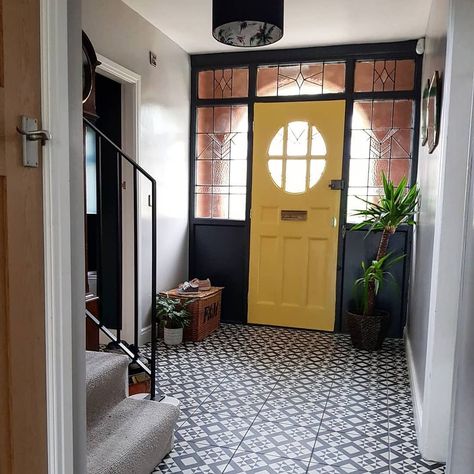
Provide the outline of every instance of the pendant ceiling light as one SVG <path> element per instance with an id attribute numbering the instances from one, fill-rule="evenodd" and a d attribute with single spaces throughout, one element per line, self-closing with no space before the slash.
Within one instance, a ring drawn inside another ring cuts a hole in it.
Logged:
<path id="1" fill-rule="evenodd" d="M 240 0 L 236 1 L 222 0 L 213 0 L 213 35 L 216 40 L 224 44 L 239 47 L 254 47 L 263 46 L 275 43 L 281 39 L 283 35 L 284 11 L 284 0 Z"/>

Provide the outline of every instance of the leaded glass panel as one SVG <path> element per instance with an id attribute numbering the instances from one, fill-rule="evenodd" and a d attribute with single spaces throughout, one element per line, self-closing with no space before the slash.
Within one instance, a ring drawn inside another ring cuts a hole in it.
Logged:
<path id="1" fill-rule="evenodd" d="M 203 71 L 199 72 L 198 77 L 198 98 L 203 99 L 242 98 L 248 96 L 249 79 L 248 68 L 230 68 L 228 69 L 219 69 Z"/>
<path id="2" fill-rule="evenodd" d="M 232 106 L 197 107 L 195 166 L 195 218 L 214 218 L 244 220 L 245 215 L 247 169 L 247 133 L 248 125 L 247 106 L 238 105 Z"/>
<path id="3" fill-rule="evenodd" d="M 356 61 L 355 74 L 355 92 L 368 92 L 413 90 L 414 86 L 414 80 L 415 64 L 414 60 L 387 60 L 365 61 Z"/>
<path id="4" fill-rule="evenodd" d="M 364 100 L 354 102 L 354 107 L 352 123 L 351 148 L 348 200 L 348 221 L 353 222 L 357 221 L 353 216 L 354 210 L 363 208 L 364 204 L 357 196 L 376 203 L 382 191 L 382 175 L 384 174 L 397 185 L 404 176 L 410 181 L 412 161 L 412 155 L 414 120 L 414 100 Z"/>
<path id="5" fill-rule="evenodd" d="M 301 63 L 286 65 L 259 66 L 257 72 L 257 96 L 282 96 L 305 95 L 316 95 L 332 93 L 342 93 L 345 89 L 345 63 L 341 62 L 331 63 L 317 62 L 319 63 Z"/>

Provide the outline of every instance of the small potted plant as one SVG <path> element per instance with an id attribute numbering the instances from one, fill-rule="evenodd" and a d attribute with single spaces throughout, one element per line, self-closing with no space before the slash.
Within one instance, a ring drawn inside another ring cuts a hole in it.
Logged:
<path id="1" fill-rule="evenodd" d="M 178 345 L 182 343 L 183 339 L 183 328 L 190 325 L 191 315 L 187 308 L 194 300 L 181 301 L 179 298 L 175 298 L 163 295 L 157 295 L 156 304 L 157 310 L 157 314 L 163 327 L 164 333 L 164 342 L 168 345 Z"/>
<path id="2" fill-rule="evenodd" d="M 356 230 L 368 227 L 368 233 L 376 231 L 382 232 L 376 256 L 369 265 L 362 261 L 363 276 L 355 281 L 355 288 L 358 292 L 360 304 L 356 311 L 348 312 L 348 325 L 354 347 L 371 351 L 380 349 L 389 327 L 389 313 L 376 309 L 376 297 L 384 281 L 391 275 L 387 270 L 406 256 L 403 255 L 393 259 L 387 251 L 390 239 L 400 225 L 415 225 L 414 216 L 418 209 L 419 197 L 419 188 L 415 185 L 407 190 L 407 179 L 403 178 L 397 186 L 383 175 L 383 194 L 377 204 L 360 198 L 366 205 L 366 209 L 358 210 L 354 215 L 364 218 L 359 224 L 353 226 L 351 230 Z"/>

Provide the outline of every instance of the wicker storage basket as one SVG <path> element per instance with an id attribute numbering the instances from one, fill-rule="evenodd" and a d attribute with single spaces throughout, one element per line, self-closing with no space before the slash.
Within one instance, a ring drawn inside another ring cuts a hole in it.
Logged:
<path id="1" fill-rule="evenodd" d="M 189 326 L 184 329 L 184 341 L 201 341 L 213 332 L 219 327 L 221 315 L 221 303 L 222 287 L 213 287 L 207 291 L 201 291 L 197 294 L 191 295 L 183 295 L 176 289 L 160 293 L 163 295 L 178 298 L 183 300 L 188 299 L 194 299 L 195 301 L 187 307 L 191 315 L 191 322 Z"/>

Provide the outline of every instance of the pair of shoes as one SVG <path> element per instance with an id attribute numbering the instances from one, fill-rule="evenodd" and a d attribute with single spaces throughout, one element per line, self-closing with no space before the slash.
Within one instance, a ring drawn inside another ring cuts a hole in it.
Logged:
<path id="1" fill-rule="evenodd" d="M 195 283 L 186 281 L 185 282 L 179 285 L 178 292 L 184 294 L 197 294 L 199 291 L 199 285 Z"/>
<path id="2" fill-rule="evenodd" d="M 194 278 L 190 283 L 196 285 L 198 285 L 199 290 L 202 291 L 207 291 L 211 289 L 211 283 L 209 278 L 208 278 L 204 280 L 199 280 L 198 278 Z"/>

